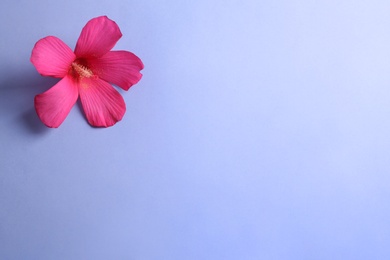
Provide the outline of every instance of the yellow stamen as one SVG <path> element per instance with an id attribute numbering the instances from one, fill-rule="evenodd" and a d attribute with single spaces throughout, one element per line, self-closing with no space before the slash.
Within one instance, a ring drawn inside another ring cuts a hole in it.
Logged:
<path id="1" fill-rule="evenodd" d="M 80 77 L 84 77 L 89 78 L 93 76 L 94 75 L 92 71 L 87 67 L 76 62 L 74 62 L 73 61 L 72 66 L 73 71 L 77 73 Z"/>

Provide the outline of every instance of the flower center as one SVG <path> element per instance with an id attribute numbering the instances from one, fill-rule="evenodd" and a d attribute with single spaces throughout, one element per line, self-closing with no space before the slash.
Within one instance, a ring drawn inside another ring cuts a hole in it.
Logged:
<path id="1" fill-rule="evenodd" d="M 84 60 L 78 60 L 78 59 L 71 63 L 71 70 L 70 70 L 73 75 L 74 76 L 80 78 L 89 78 L 95 75 L 93 73 L 86 65 L 86 62 L 82 61 Z"/>

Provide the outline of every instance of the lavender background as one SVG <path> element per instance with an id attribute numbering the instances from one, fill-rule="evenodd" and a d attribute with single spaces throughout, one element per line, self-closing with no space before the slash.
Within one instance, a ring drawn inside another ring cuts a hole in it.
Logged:
<path id="1" fill-rule="evenodd" d="M 0 259 L 300 259 L 390 259 L 390 159 L 390 2 L 383 0 L 328 0 L 158 1 L 53 1 L 1 0 L 0 9 Z M 58 80 L 41 77 L 29 61 L 31 50 L 37 40 L 48 35 L 56 35 L 73 48 L 82 28 L 88 20 L 99 15 L 107 15 L 121 26 L 123 37 L 114 48 L 134 51 L 145 63 L 144 78 L 127 92 L 122 91 L 127 107 L 125 118 L 111 129 L 95 129 L 88 125 L 79 106 L 75 106 L 60 129 L 48 129 L 38 120 L 33 107 L 33 96 L 51 87 Z"/>

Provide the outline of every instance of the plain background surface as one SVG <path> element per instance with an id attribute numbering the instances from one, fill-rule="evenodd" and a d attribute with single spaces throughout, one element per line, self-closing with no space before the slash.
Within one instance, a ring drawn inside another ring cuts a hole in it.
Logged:
<path id="1" fill-rule="evenodd" d="M 0 259 L 299 259 L 390 259 L 390 120 L 390 3 L 384 0 L 340 0 L 166 1 L 52 1 L 1 0 L 0 8 Z M 125 49 L 136 53 L 145 63 L 144 78 L 127 92 L 121 91 L 127 105 L 127 111 L 122 121 L 109 129 L 95 129 L 88 125 L 79 106 L 75 106 L 59 129 L 48 129 L 37 118 L 33 105 L 33 96 L 50 88 L 57 80 L 40 76 L 29 61 L 31 51 L 36 41 L 48 35 L 56 35 L 73 49 L 82 28 L 88 20 L 99 15 L 107 15 L 120 25 L 123 36 L 114 49 Z"/>

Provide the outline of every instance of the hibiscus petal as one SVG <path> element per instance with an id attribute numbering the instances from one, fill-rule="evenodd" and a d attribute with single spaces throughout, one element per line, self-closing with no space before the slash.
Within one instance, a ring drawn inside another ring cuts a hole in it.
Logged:
<path id="1" fill-rule="evenodd" d="M 76 56 L 70 48 L 62 41 L 58 38 L 53 36 L 48 36 L 38 41 L 33 48 L 30 60 L 36 68 L 38 72 L 42 75 L 47 76 L 59 77 L 60 78 L 64 77 L 67 73 L 71 64 L 74 60 Z"/>
<path id="2" fill-rule="evenodd" d="M 122 34 L 117 24 L 106 16 L 100 16 L 92 19 L 84 26 L 77 42 L 75 50 L 75 54 L 79 57 L 101 57 L 113 48 L 117 41 L 121 38 Z"/>
<path id="3" fill-rule="evenodd" d="M 80 79 L 79 84 L 79 90 L 81 102 L 86 116 L 88 121 L 92 126 L 99 127 L 108 127 L 113 125 L 117 122 L 121 120 L 126 110 L 126 106 L 124 101 L 122 97 L 117 90 L 116 90 L 108 83 L 96 77 L 86 78 L 88 77 Z"/>
<path id="4" fill-rule="evenodd" d="M 110 51 L 101 57 L 96 59 L 92 59 L 88 61 L 88 65 L 94 73 L 104 80 L 120 87 L 127 91 L 132 85 L 137 83 L 141 79 L 142 75 L 140 72 L 144 67 L 142 61 L 134 54 L 130 52 L 126 51 Z"/>
<path id="5" fill-rule="evenodd" d="M 74 82 L 70 77 L 65 77 L 50 89 L 43 93 L 35 96 L 35 108 L 38 115 L 42 122 L 47 126 L 53 128 L 59 127 L 69 113 L 71 109 L 75 103 L 78 97 L 78 91 L 77 86 Z"/>

